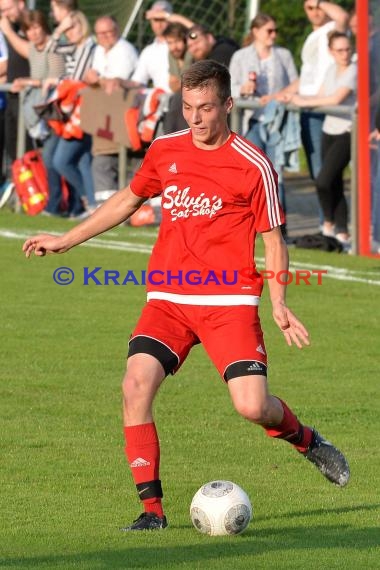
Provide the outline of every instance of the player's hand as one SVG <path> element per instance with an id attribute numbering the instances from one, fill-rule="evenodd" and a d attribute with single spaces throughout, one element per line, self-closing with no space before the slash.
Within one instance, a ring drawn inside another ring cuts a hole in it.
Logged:
<path id="1" fill-rule="evenodd" d="M 47 234 L 39 234 L 28 239 L 24 242 L 22 249 L 28 259 L 33 252 L 37 256 L 41 257 L 53 253 L 62 253 L 66 252 L 70 248 L 65 245 L 62 236 L 54 236 Z"/>
<path id="2" fill-rule="evenodd" d="M 299 348 L 310 345 L 309 334 L 306 328 L 290 309 L 283 304 L 280 303 L 273 306 L 273 317 L 276 323 L 284 335 L 286 342 L 290 347 L 293 343 Z"/>

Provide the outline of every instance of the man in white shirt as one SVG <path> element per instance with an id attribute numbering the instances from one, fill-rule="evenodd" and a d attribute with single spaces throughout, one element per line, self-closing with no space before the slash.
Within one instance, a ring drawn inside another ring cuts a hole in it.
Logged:
<path id="1" fill-rule="evenodd" d="M 151 9 L 146 12 L 145 16 L 150 22 L 151 27 L 155 37 L 154 41 L 143 49 L 139 57 L 136 69 L 131 79 L 139 84 L 148 85 L 151 81 L 154 88 L 160 88 L 169 93 L 172 93 L 169 84 L 169 54 L 168 45 L 163 35 L 165 29 L 168 23 L 168 19 L 173 10 L 170 2 L 163 0 L 158 0 L 152 5 Z M 164 19 L 163 15 L 167 15 Z"/>
<path id="2" fill-rule="evenodd" d="M 345 31 L 348 23 L 348 13 L 340 6 L 332 2 L 320 0 L 304 0 L 304 10 L 313 30 L 306 38 L 301 53 L 302 64 L 299 78 L 285 89 L 282 93 L 291 94 L 298 93 L 302 95 L 317 95 L 323 81 L 326 71 L 333 61 L 328 49 L 328 35 L 331 30 Z M 301 112 L 301 135 L 311 178 L 315 180 L 321 167 L 321 150 L 322 126 L 324 119 L 324 114 L 311 112 Z"/>
<path id="3" fill-rule="evenodd" d="M 97 41 L 92 67 L 86 74 L 86 82 L 90 84 L 102 83 L 102 79 L 129 79 L 134 71 L 137 63 L 138 57 L 136 49 L 131 43 L 120 37 L 120 34 L 117 22 L 112 16 L 102 16 L 96 20 L 94 28 Z"/>
<path id="4" fill-rule="evenodd" d="M 91 86 L 101 85 L 107 93 L 111 93 L 121 80 L 128 80 L 135 69 L 138 57 L 135 47 L 129 42 L 120 37 L 119 27 L 115 19 L 111 16 L 101 16 L 96 20 L 94 28 L 97 40 L 92 67 L 87 72 L 84 79 Z M 111 141 L 94 136 L 92 147 L 93 160 L 92 165 L 95 192 L 99 192 L 118 189 L 119 185 L 118 169 L 119 165 L 118 156 L 119 146 Z"/>
<path id="5" fill-rule="evenodd" d="M 329 53 L 328 46 L 328 35 L 332 30 L 345 31 L 348 23 L 348 13 L 340 6 L 331 2 L 316 0 L 304 0 L 304 7 L 307 17 L 314 30 L 308 35 L 303 45 L 301 56 L 302 62 L 299 81 L 299 94 L 304 95 L 316 95 L 319 91 L 327 70 L 334 61 Z M 315 180 L 319 173 L 322 163 L 321 149 L 322 139 L 322 127 L 324 119 L 324 114 L 310 112 L 301 114 L 301 135 L 311 177 Z"/>

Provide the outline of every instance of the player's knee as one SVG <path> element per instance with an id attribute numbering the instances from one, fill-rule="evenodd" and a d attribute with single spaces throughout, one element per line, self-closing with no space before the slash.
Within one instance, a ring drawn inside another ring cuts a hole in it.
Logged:
<path id="1" fill-rule="evenodd" d="M 134 402 L 143 398 L 147 390 L 146 384 L 141 377 L 135 374 L 127 373 L 124 378 L 122 384 L 122 389 L 123 397 L 125 405 L 133 404 Z"/>
<path id="2" fill-rule="evenodd" d="M 264 424 L 266 420 L 266 407 L 265 402 L 259 401 L 251 401 L 242 399 L 234 402 L 235 408 L 238 413 L 244 418 L 251 422 L 259 424 Z"/>

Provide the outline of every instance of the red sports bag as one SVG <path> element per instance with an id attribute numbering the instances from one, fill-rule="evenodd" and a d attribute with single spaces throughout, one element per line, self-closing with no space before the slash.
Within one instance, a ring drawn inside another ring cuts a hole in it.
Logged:
<path id="1" fill-rule="evenodd" d="M 21 158 L 16 160 L 12 165 L 12 177 L 16 192 L 23 208 L 26 214 L 33 216 L 40 213 L 46 207 L 49 197 L 49 192 L 46 168 L 43 162 L 40 150 L 30 150 Z M 68 190 L 66 182 L 62 178 L 62 194 L 61 207 L 62 211 L 66 210 L 68 198 Z"/>
<path id="2" fill-rule="evenodd" d="M 12 165 L 12 177 L 16 192 L 23 208 L 26 214 L 33 216 L 41 212 L 46 206 L 48 199 L 48 187 L 46 170 L 39 151 L 33 150 L 28 152 L 21 158 L 14 161 Z"/>
<path id="3" fill-rule="evenodd" d="M 157 221 L 154 210 L 152 206 L 148 204 L 144 204 L 129 218 L 129 222 L 131 226 L 136 227 L 148 225 L 152 225 L 157 223 Z"/>

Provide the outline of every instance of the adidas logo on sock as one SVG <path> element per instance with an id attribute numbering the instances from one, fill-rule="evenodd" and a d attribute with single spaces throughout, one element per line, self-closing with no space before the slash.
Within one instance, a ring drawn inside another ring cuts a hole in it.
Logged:
<path id="1" fill-rule="evenodd" d="M 140 457 L 139 457 L 135 459 L 130 465 L 131 468 L 142 467 L 149 466 L 150 464 L 150 462 Z"/>

